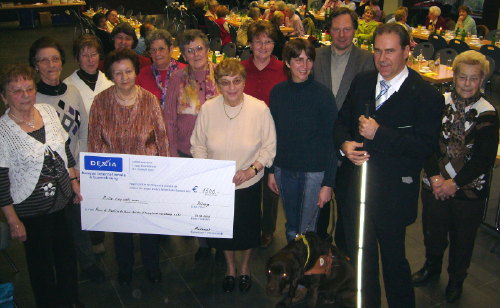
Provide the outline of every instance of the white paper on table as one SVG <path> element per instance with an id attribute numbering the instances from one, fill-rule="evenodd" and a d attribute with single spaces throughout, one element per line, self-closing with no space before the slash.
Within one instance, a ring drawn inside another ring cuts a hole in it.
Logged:
<path id="1" fill-rule="evenodd" d="M 80 157 L 81 167 L 80 171 L 81 189 L 83 200 L 81 205 L 82 229 L 87 230 L 117 232 L 159 234 L 224 238 L 232 238 L 233 233 L 235 185 L 232 181 L 235 171 L 235 161 L 181 158 L 119 154 L 103 154 L 81 152 Z"/>

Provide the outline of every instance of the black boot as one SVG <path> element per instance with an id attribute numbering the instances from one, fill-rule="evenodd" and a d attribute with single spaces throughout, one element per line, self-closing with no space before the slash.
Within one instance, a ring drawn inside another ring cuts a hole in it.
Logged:
<path id="1" fill-rule="evenodd" d="M 430 281 L 439 277 L 441 271 L 442 263 L 442 256 L 428 256 L 424 265 L 420 270 L 412 274 L 412 281 L 414 286 L 421 286 L 426 284 Z"/>
<path id="2" fill-rule="evenodd" d="M 459 299 L 462 293 L 463 281 L 457 281 L 449 280 L 448 284 L 445 291 L 445 296 L 448 303 L 452 303 Z"/>

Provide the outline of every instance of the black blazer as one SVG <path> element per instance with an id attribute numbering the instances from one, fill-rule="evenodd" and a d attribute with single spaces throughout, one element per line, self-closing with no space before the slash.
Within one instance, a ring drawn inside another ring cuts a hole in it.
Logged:
<path id="1" fill-rule="evenodd" d="M 373 215 L 374 222 L 409 225 L 416 219 L 420 176 L 424 161 L 437 149 L 444 98 L 439 92 L 426 82 L 414 71 L 409 68 L 409 75 L 398 91 L 391 96 L 379 110 L 375 111 L 375 93 L 378 71 L 363 72 L 357 75 L 352 83 L 345 102 L 339 113 L 334 132 L 336 147 L 340 148 L 343 142 L 353 140 L 362 141 L 358 129 L 358 119 L 365 111 L 365 105 L 369 104 L 370 114 L 380 125 L 373 140 L 365 142 L 365 148 L 369 152 L 367 192 L 367 215 Z M 341 168 L 348 169 L 338 173 L 346 175 L 344 179 L 338 179 L 337 184 L 342 183 L 339 187 L 341 196 L 349 207 L 357 208 L 359 204 L 359 195 L 360 169 L 345 158 Z"/>

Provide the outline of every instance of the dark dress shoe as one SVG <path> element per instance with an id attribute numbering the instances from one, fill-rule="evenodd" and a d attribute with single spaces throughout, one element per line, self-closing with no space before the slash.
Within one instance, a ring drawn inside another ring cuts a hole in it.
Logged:
<path id="1" fill-rule="evenodd" d="M 426 284 L 432 280 L 438 278 L 440 275 L 442 264 L 442 256 L 429 255 L 426 259 L 424 266 L 418 271 L 412 274 L 412 281 L 414 286 L 421 286 Z"/>
<path id="2" fill-rule="evenodd" d="M 252 285 L 252 280 L 250 276 L 248 275 L 243 275 L 239 276 L 239 288 L 241 292 L 245 292 L 249 291 Z"/>
<path id="3" fill-rule="evenodd" d="M 223 281 L 223 291 L 227 293 L 229 293 L 233 291 L 235 287 L 235 277 L 233 276 L 225 276 L 224 280 Z"/>
<path id="4" fill-rule="evenodd" d="M 425 266 L 418 271 L 412 274 L 412 281 L 414 286 L 420 286 L 424 285 L 433 280 L 439 278 L 441 270 L 433 270 Z"/>
<path id="5" fill-rule="evenodd" d="M 448 303 L 452 303 L 459 299 L 461 296 L 463 288 L 463 282 L 458 282 L 452 281 L 450 280 L 446 288 L 445 293 L 446 300 Z"/>
<path id="6" fill-rule="evenodd" d="M 206 247 L 199 247 L 199 248 L 195 255 L 195 261 L 200 261 L 198 260 L 204 259 L 208 257 L 210 253 L 210 248 Z"/>
<path id="7" fill-rule="evenodd" d="M 226 261 L 225 258 L 223 250 L 219 249 L 217 249 L 215 255 L 215 263 L 220 266 L 224 265 Z"/>
<path id="8" fill-rule="evenodd" d="M 146 274 L 147 278 L 152 284 L 156 284 L 161 282 L 162 280 L 162 276 L 160 271 L 147 271 Z"/>

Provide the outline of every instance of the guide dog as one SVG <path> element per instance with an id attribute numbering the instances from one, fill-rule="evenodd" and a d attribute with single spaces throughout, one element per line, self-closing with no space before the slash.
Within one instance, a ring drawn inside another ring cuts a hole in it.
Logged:
<path id="1" fill-rule="evenodd" d="M 321 297 L 321 304 L 331 304 L 335 303 L 336 307 L 356 307 L 356 288 L 354 271 L 346 256 L 335 246 L 320 239 L 315 233 L 309 232 L 304 235 L 300 235 L 270 258 L 267 263 L 267 296 L 285 296 L 275 307 L 290 307 L 299 283 L 307 288 L 307 307 L 312 308 L 316 307 Z"/>

